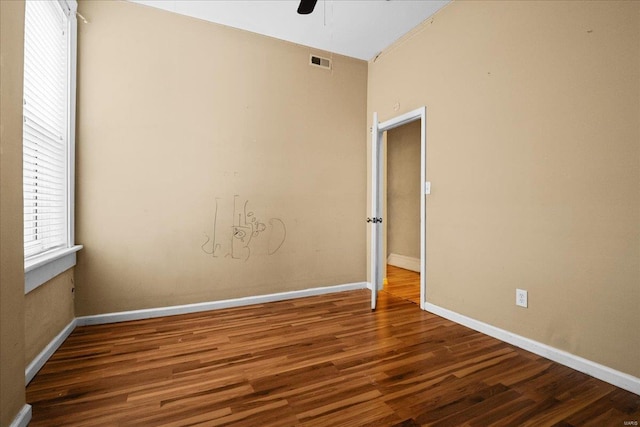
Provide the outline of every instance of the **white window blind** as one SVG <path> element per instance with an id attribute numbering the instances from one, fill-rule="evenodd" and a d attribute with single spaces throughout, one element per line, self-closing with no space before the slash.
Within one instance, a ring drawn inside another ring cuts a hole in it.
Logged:
<path id="1" fill-rule="evenodd" d="M 25 259 L 51 250 L 69 246 L 68 200 L 69 194 L 69 54 L 69 22 L 66 11 L 58 1 L 26 1 L 25 20 L 23 129 L 23 171 Z"/>

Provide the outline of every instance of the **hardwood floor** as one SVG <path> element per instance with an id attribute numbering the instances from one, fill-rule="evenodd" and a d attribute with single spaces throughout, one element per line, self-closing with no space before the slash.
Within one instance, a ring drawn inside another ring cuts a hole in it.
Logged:
<path id="1" fill-rule="evenodd" d="M 625 421 L 640 421 L 640 397 L 424 311 L 407 301 L 382 292 L 376 313 L 369 310 L 369 291 L 361 290 L 260 305 L 140 321 L 77 328 L 27 387 L 27 402 L 34 406 L 31 426 L 185 426 L 190 425 L 295 426 L 407 426 L 426 425 L 449 426 L 623 426 Z"/>
<path id="2" fill-rule="evenodd" d="M 385 291 L 393 295 L 420 305 L 420 273 L 404 269 L 387 264 L 387 283 L 384 290 Z"/>

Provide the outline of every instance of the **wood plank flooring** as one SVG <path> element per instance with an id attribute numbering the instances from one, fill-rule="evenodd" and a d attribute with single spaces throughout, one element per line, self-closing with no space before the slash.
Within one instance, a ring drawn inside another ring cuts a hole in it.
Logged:
<path id="1" fill-rule="evenodd" d="M 625 421 L 640 421 L 640 397 L 419 309 L 404 299 L 381 293 L 377 312 L 369 311 L 369 291 L 361 290 L 281 302 L 163 318 L 77 328 L 27 387 L 27 402 L 34 406 L 31 426 L 185 426 L 189 425 L 286 426 L 489 426 L 623 426 Z"/>
<path id="2" fill-rule="evenodd" d="M 387 265 L 387 273 L 386 277 L 388 282 L 385 287 L 384 291 L 396 296 L 420 305 L 420 273 L 404 269 L 391 265 Z"/>

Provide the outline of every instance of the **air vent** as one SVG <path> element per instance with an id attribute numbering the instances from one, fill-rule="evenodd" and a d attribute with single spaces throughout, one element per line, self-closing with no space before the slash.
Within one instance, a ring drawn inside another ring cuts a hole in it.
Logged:
<path id="1" fill-rule="evenodd" d="M 316 66 L 319 67 L 326 69 L 331 69 L 331 60 L 327 58 L 320 57 L 315 55 L 310 55 L 310 65 Z"/>

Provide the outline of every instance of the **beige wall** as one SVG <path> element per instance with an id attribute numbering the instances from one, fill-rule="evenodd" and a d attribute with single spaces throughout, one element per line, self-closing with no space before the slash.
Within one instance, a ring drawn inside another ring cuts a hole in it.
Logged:
<path id="1" fill-rule="evenodd" d="M 69 269 L 25 295 L 25 366 L 32 362 L 35 357 L 74 319 L 74 269 Z"/>
<path id="2" fill-rule="evenodd" d="M 427 199 L 427 298 L 429 302 L 639 377 L 640 271 L 640 2 L 482 2 L 454 2 L 369 64 L 368 117 L 376 110 L 382 121 L 425 104 L 427 108 L 427 179 L 432 182 L 432 193 Z M 515 307 L 515 287 L 529 290 L 529 309 Z"/>
<path id="3" fill-rule="evenodd" d="M 334 55 L 332 71 L 309 66 L 309 55 L 315 50 L 127 2 L 80 2 L 80 11 L 91 24 L 79 23 L 77 214 L 77 242 L 83 245 L 76 270 L 76 315 L 83 315 L 217 300 L 365 281 L 366 121 L 367 62 Z M 237 230 L 248 233 L 245 242 L 233 238 L 234 226 L 253 223 L 264 224 Z M 218 249 L 212 255 L 214 236 Z"/>
<path id="4" fill-rule="evenodd" d="M 9 426 L 25 403 L 24 375 L 24 281 L 22 197 L 22 97 L 24 26 L 24 1 L 0 1 L 0 201 L 0 412 L 0 426 Z"/>
<path id="5" fill-rule="evenodd" d="M 391 130 L 387 132 L 387 166 L 387 212 L 386 216 L 387 234 L 387 254 L 394 254 L 419 259 L 420 255 L 420 172 L 421 163 L 420 159 L 421 143 L 420 121 L 418 120 Z"/>

